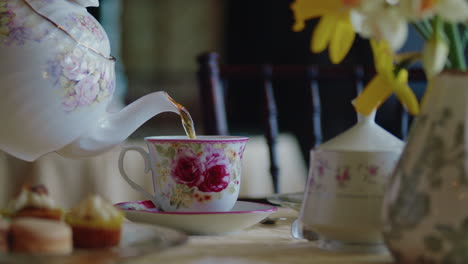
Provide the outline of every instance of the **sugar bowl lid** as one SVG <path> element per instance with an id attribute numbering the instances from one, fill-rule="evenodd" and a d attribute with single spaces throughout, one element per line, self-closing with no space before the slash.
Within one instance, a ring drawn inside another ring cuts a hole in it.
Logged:
<path id="1" fill-rule="evenodd" d="M 352 127 L 344 132 L 317 147 L 317 150 L 352 151 L 401 151 L 404 145 L 404 142 L 387 131 L 380 126 L 374 121 L 375 117 L 375 111 L 367 116 L 365 116 L 358 114 L 358 122 Z"/>

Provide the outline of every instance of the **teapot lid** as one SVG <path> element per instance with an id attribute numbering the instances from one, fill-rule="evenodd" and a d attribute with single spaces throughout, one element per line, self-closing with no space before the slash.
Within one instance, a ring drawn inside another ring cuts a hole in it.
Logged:
<path id="1" fill-rule="evenodd" d="M 99 0 L 68 0 L 74 2 L 75 2 L 80 5 L 84 7 L 98 7 L 99 5 Z"/>
<path id="2" fill-rule="evenodd" d="M 358 122 L 351 128 L 341 134 L 318 146 L 318 150 L 333 150 L 362 151 L 401 151 L 404 145 L 404 142 L 387 131 L 380 126 L 374 121 L 375 115 L 375 111 L 369 115 L 365 116 L 358 114 Z"/>
<path id="3" fill-rule="evenodd" d="M 24 0 L 27 4 L 36 14 L 52 23 L 56 27 L 61 30 L 79 44 L 105 58 L 111 60 L 115 60 L 110 54 L 110 44 L 107 35 L 102 27 L 96 19 L 92 15 L 87 12 L 86 7 L 91 6 L 99 6 L 99 0 Z"/>

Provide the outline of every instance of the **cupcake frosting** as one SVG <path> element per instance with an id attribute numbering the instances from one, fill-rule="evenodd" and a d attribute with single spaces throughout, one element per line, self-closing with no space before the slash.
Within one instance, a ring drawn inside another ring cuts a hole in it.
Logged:
<path id="1" fill-rule="evenodd" d="M 27 207 L 42 208 L 47 208 L 51 209 L 56 208 L 55 202 L 49 197 L 46 189 L 40 188 L 34 188 L 22 187 L 21 191 L 17 197 L 10 202 L 8 207 L 10 212 L 16 212 L 22 209 Z"/>
<path id="2" fill-rule="evenodd" d="M 75 207 L 71 210 L 71 214 L 76 218 L 88 220 L 93 221 L 108 221 L 123 217 L 122 216 L 122 213 L 116 208 L 112 205 L 97 195 L 90 195 L 89 197 L 81 202 Z"/>

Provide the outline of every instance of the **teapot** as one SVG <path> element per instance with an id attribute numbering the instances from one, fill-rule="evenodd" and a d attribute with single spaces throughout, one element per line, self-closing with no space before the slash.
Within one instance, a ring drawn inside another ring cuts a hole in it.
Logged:
<path id="1" fill-rule="evenodd" d="M 141 125 L 155 115 L 167 111 L 179 113 L 180 107 L 164 92 L 155 92 L 142 97 L 118 112 L 111 113 L 107 111 L 115 86 L 114 58 L 110 54 L 110 44 L 106 33 L 97 20 L 87 12 L 86 7 L 99 5 L 98 0 L 0 0 L 0 85 L 2 93 L 0 100 L 0 118 L 2 125 L 0 132 L 0 149 L 18 158 L 28 161 L 32 161 L 47 153 L 55 151 L 66 157 L 76 158 L 99 154 L 122 142 Z"/>

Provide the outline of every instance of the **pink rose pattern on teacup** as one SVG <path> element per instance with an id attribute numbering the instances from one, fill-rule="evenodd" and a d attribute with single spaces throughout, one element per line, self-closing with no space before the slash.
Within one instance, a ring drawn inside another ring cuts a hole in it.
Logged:
<path id="1" fill-rule="evenodd" d="M 204 176 L 203 182 L 197 187 L 203 192 L 219 192 L 225 189 L 228 185 L 230 181 L 230 173 L 228 170 L 229 163 L 226 154 L 234 151 L 226 151 L 220 148 L 218 149 L 214 148 L 213 145 L 208 145 L 206 149 L 206 156 Z"/>
<path id="2" fill-rule="evenodd" d="M 159 155 L 158 162 L 156 166 L 158 177 L 157 183 L 164 196 L 170 200 L 170 205 L 177 207 L 189 207 L 191 203 L 195 201 L 199 203 L 209 202 L 214 199 L 221 199 L 222 195 L 230 194 L 234 194 L 240 186 L 240 160 L 244 149 L 238 145 L 234 144 L 234 147 L 223 144 L 214 143 L 205 145 L 203 149 L 200 144 L 184 143 L 182 144 L 178 143 L 168 144 L 166 148 L 159 145 L 155 148 Z M 237 164 L 233 167 L 229 164 Z M 177 148 L 177 152 L 173 150 Z"/>
<path id="3" fill-rule="evenodd" d="M 196 154 L 190 149 L 179 149 L 179 153 L 177 154 L 176 158 L 173 162 L 171 168 L 172 166 L 171 174 L 176 183 L 187 185 L 189 187 L 195 187 L 199 185 L 203 181 L 204 177 L 203 173 L 204 169 L 203 164 L 199 160 Z"/>
<path id="4" fill-rule="evenodd" d="M 113 62 L 102 59 L 74 42 L 61 42 L 63 43 L 72 43 L 68 45 L 57 45 L 63 49 L 52 59 L 48 61 L 46 66 L 47 78 L 51 81 L 54 86 L 63 91 L 62 105 L 65 112 L 70 112 L 81 107 L 86 107 L 91 105 L 96 102 L 109 98 L 113 93 L 115 88 L 115 84 L 113 68 L 114 66 Z M 44 22 L 44 19 L 39 16 L 30 15 L 24 16 L 19 15 L 24 7 L 24 2 L 21 0 L 0 0 L 0 41 L 8 46 L 17 45 L 23 45 L 31 41 L 40 43 L 47 36 L 54 38 L 58 41 L 56 34 L 50 36 L 48 30 L 40 30 L 39 24 Z M 101 41 L 105 39 L 105 33 L 94 18 L 80 14 L 72 13 L 68 16 L 66 23 L 71 27 L 91 32 L 95 39 Z M 36 4 L 44 6 L 50 4 L 55 0 L 42 0 Z"/>
<path id="5" fill-rule="evenodd" d="M 230 181 L 230 171 L 228 171 L 229 162 L 223 149 L 217 149 L 212 145 L 208 145 L 205 150 L 205 159 L 201 162 L 197 154 L 192 149 L 186 148 L 179 148 L 176 156 L 171 165 L 172 168 L 171 175 L 175 182 L 186 185 L 189 187 L 194 187 L 203 192 L 219 192 L 227 188 Z M 232 150 L 228 150 L 227 152 L 232 152 Z"/>

